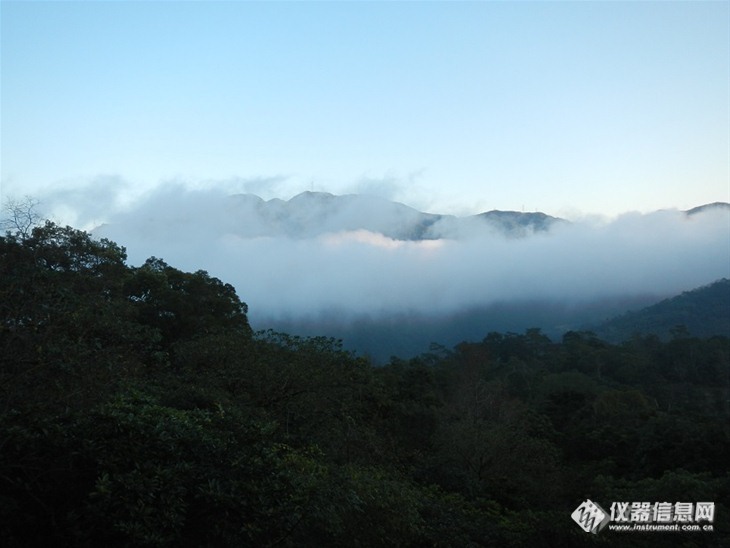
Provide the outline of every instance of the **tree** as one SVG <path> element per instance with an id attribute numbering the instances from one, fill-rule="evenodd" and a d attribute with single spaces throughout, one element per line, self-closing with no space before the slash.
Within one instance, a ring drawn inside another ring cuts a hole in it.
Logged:
<path id="1" fill-rule="evenodd" d="M 43 217 L 38 213 L 37 208 L 40 202 L 36 199 L 26 195 L 22 200 L 17 200 L 13 198 L 8 198 L 3 208 L 4 218 L 0 220 L 0 228 L 9 232 L 14 233 L 22 239 L 26 239 L 30 237 L 33 228 L 39 225 Z"/>
<path id="2" fill-rule="evenodd" d="M 168 265 L 161 259 L 150 257 L 142 267 L 133 269 L 125 285 L 125 292 L 139 312 L 141 322 L 159 330 L 162 337 L 163 346 L 168 347 L 173 343 L 223 330 L 236 330 L 243 336 L 249 338 L 252 334 L 247 317 L 247 305 L 240 301 L 232 285 L 223 283 L 202 270 L 192 273 L 183 272 Z"/>
<path id="3" fill-rule="evenodd" d="M 128 270 L 124 263 L 126 257 L 124 249 L 107 240 L 95 241 L 85 232 L 47 222 L 44 226 L 34 228 L 30 236 L 21 240 L 12 234 L 0 238 L 0 388 L 0 400 L 6 409 L 29 407 L 34 405 L 66 407 L 71 401 L 76 408 L 100 398 L 103 393 L 113 389 L 113 380 L 143 365 L 154 343 L 155 333 L 136 321 L 133 305 L 124 298 L 123 287 Z"/>

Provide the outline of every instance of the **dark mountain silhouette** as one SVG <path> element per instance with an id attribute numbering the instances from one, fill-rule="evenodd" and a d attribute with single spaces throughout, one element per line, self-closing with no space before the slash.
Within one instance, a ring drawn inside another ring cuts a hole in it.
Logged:
<path id="1" fill-rule="evenodd" d="M 628 339 L 635 334 L 655 334 L 665 341 L 677 336 L 688 335 L 700 337 L 719 335 L 730 337 L 730 280 L 722 279 L 712 284 L 659 301 L 653 296 L 601 300 L 578 306 L 544 301 L 505 302 L 461 311 L 457 313 L 432 316 L 406 313 L 385 317 L 363 316 L 354 320 L 330 314 L 308 319 L 280 319 L 271 325 L 274 329 L 306 336 L 312 336 L 324 333 L 342 340 L 346 348 L 369 356 L 377 363 L 385 363 L 392 356 L 408 358 L 426 351 L 432 342 L 449 347 L 463 341 L 479 341 L 490 332 L 506 332 L 521 333 L 528 329 L 536 327 L 553 340 L 558 342 L 567 331 L 592 331 L 607 342 L 618 343 Z M 607 322 L 600 319 L 611 317 Z"/>
<path id="2" fill-rule="evenodd" d="M 332 312 L 309 318 L 282 318 L 267 321 L 266 326 L 277 330 L 304 336 L 328 335 L 342 340 L 347 349 L 370 356 L 376 363 L 386 363 L 391 356 L 410 358 L 427 351 L 432 343 L 449 347 L 464 341 L 480 341 L 490 332 L 503 332 L 522 333 L 529 328 L 538 328 L 547 336 L 556 341 L 561 339 L 564 333 L 571 330 L 581 330 L 602 318 L 614 316 L 629 308 L 639 308 L 656 302 L 657 298 L 650 295 L 640 297 L 630 297 L 598 300 L 580 305 L 570 305 L 560 302 L 541 300 L 531 300 L 512 302 L 501 302 L 483 306 L 475 306 L 458 312 L 436 315 L 405 313 L 382 316 L 363 315 L 355 318 Z"/>
<path id="3" fill-rule="evenodd" d="M 674 336 L 685 334 L 701 337 L 707 337 L 715 335 L 730 336 L 730 279 L 721 279 L 711 284 L 686 292 L 643 309 L 628 312 L 596 326 L 593 330 L 601 337 L 612 342 L 619 342 L 628 338 L 635 334 L 654 334 L 665 340 Z"/>

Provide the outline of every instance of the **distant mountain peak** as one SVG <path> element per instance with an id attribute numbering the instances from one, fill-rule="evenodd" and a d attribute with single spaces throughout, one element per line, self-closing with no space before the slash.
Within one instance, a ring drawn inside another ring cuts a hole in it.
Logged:
<path id="1" fill-rule="evenodd" d="M 568 222 L 563 219 L 554 217 L 541 212 L 524 212 L 496 210 L 492 210 L 476 216 L 484 219 L 501 224 L 503 228 L 509 228 L 512 232 L 529 230 L 536 231 L 546 231 L 550 229 L 553 224 Z"/>
<path id="2" fill-rule="evenodd" d="M 304 191 L 294 196 L 287 201 L 290 202 L 294 202 L 306 200 L 329 200 L 338 197 L 331 193 L 322 191 Z"/>
<path id="3" fill-rule="evenodd" d="M 692 215 L 710 210 L 717 209 L 725 209 L 730 211 L 730 203 L 724 202 L 714 202 L 712 203 L 706 204 L 684 211 L 688 215 Z"/>
<path id="4" fill-rule="evenodd" d="M 447 238 L 457 239 L 488 231 L 512 237 L 523 237 L 532 232 L 548 230 L 553 223 L 563 220 L 540 213 L 503 212 L 495 210 L 474 216 L 460 217 L 422 212 L 404 204 L 373 195 L 357 194 L 338 195 L 317 191 L 304 191 L 287 200 L 276 199 L 265 201 L 254 195 L 236 195 L 232 197 L 230 212 L 235 217 L 230 223 L 236 227 L 232 232 L 244 237 L 259 236 L 278 236 L 283 235 L 295 238 L 307 238 L 327 233 L 363 230 L 381 234 L 391 239 L 413 241 Z"/>
<path id="5" fill-rule="evenodd" d="M 391 239 L 409 241 L 470 238 L 485 233 L 490 233 L 512 238 L 523 238 L 538 233 L 549 232 L 554 226 L 570 222 L 541 212 L 524 212 L 494 209 L 470 216 L 457 216 L 423 212 L 407 205 L 378 196 L 365 194 L 350 194 L 338 195 L 327 192 L 310 190 L 299 193 L 287 200 L 275 199 L 265 201 L 255 195 L 236 195 L 232 197 L 230 212 L 234 216 L 229 220 L 234 233 L 242 237 L 261 236 L 286 236 L 294 238 L 307 238 L 329 233 L 363 230 L 381 234 Z M 689 216 L 717 209 L 730 210 L 730 203 L 716 202 L 696 207 L 685 212 Z"/>
<path id="6" fill-rule="evenodd" d="M 236 194 L 228 196 L 217 214 L 216 224 L 228 234 L 242 238 L 283 237 L 298 239 L 315 238 L 325 234 L 360 231 L 372 232 L 394 240 L 407 241 L 437 240 L 441 239 L 464 240 L 486 235 L 511 238 L 526 238 L 538 233 L 546 233 L 569 221 L 537 211 L 527 212 L 494 209 L 474 215 L 460 216 L 424 212 L 399 202 L 368 194 L 352 194 L 338 195 L 327 192 L 309 190 L 302 192 L 286 200 L 277 198 L 265 200 L 255 194 Z M 722 202 L 698 206 L 684 213 L 690 215 L 720 209 L 730 211 L 730 204 Z M 161 214 L 148 220 L 151 224 L 189 221 L 178 216 Z M 140 225 L 139 230 L 153 230 Z"/>

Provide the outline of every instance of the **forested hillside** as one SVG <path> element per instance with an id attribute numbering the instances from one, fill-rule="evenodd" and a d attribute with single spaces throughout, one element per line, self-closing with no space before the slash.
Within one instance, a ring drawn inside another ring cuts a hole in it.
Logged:
<path id="1" fill-rule="evenodd" d="M 363 546 L 657 546 L 726 546 L 730 541 L 730 475 L 730 340 L 726 337 L 696 338 L 679 331 L 668 341 L 641 335 L 612 345 L 587 332 L 569 332 L 556 344 L 535 328 L 522 333 L 488 333 L 481 342 L 462 343 L 451 349 L 434 346 L 428 354 L 378 367 L 342 349 L 338 341 L 324 337 L 306 338 L 250 330 L 246 307 L 232 287 L 202 271 L 187 274 L 153 257 L 139 268 L 127 267 L 124 249 L 107 240 L 96 241 L 84 232 L 47 223 L 31 233 L 0 236 L 0 543 L 4 546 Z M 584 533 L 569 516 L 586 497 L 596 501 L 715 501 L 715 532 L 653 534 Z"/>
<path id="2" fill-rule="evenodd" d="M 626 313 L 598 326 L 595 331 L 608 340 L 615 342 L 623 341 L 635 334 L 655 334 L 665 340 L 682 333 L 705 337 L 715 335 L 730 336 L 730 280 L 723 279 L 706 286 L 689 291 L 640 310 Z"/>

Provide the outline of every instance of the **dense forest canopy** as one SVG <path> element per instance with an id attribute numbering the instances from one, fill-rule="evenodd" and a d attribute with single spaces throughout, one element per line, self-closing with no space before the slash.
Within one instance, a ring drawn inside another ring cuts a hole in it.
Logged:
<path id="1" fill-rule="evenodd" d="M 245 307 L 233 287 L 201 271 L 187 274 L 154 257 L 138 268 L 126 265 L 125 249 L 108 240 L 96 241 L 83 231 L 48 224 L 0 236 L 0 538 L 4 546 L 570 546 L 621 544 L 625 546 L 720 546 L 730 544 L 730 478 L 726 461 L 730 453 L 730 340 L 723 336 L 696 338 L 677 328 L 669 341 L 643 334 L 612 345 L 590 332 L 570 332 L 554 343 L 537 328 L 521 333 L 488 333 L 480 342 L 464 342 L 451 349 L 434 345 L 427 354 L 408 360 L 393 358 L 383 368 L 342 349 L 339 341 L 324 337 L 301 338 L 271 331 L 252 332 Z M 585 534 L 569 516 L 586 497 L 598 501 L 715 501 L 713 533 Z"/>

